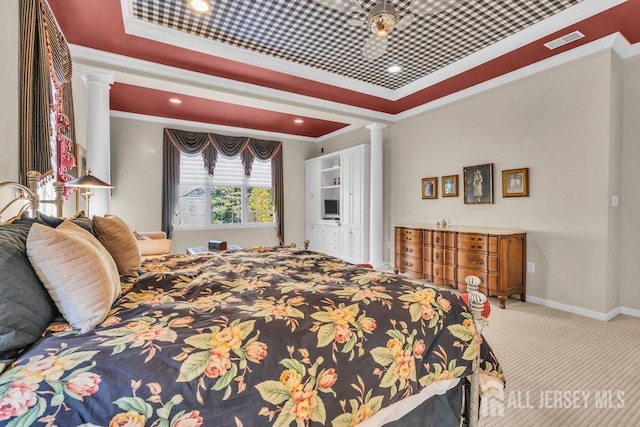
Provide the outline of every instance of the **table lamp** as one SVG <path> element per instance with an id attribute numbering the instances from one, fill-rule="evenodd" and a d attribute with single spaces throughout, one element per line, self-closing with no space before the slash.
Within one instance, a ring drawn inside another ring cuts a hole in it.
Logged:
<path id="1" fill-rule="evenodd" d="M 83 194 L 86 200 L 86 216 L 89 217 L 90 215 L 90 198 L 92 194 L 91 191 L 92 188 L 114 188 L 113 186 L 91 175 L 91 170 L 87 170 L 87 174 L 65 183 L 66 187 L 72 187 L 86 190 Z"/>

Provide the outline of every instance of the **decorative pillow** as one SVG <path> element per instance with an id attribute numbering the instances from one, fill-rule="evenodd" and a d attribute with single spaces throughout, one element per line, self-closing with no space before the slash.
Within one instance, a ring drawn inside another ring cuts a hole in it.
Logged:
<path id="1" fill-rule="evenodd" d="M 57 309 L 43 285 L 32 268 L 26 253 L 26 241 L 30 229 L 36 220 L 31 219 L 17 219 L 10 223 L 0 226 L 0 365 L 8 366 L 23 348 L 35 342 L 42 334 L 48 325 L 57 314 Z"/>
<path id="2" fill-rule="evenodd" d="M 125 222 L 119 217 L 114 215 L 110 215 L 103 217 L 97 215 L 93 217 L 93 228 L 94 234 L 109 252 L 115 261 L 121 275 L 137 277 L 138 273 L 137 271 L 141 266 L 141 256 L 139 248 L 133 233 Z"/>
<path id="3" fill-rule="evenodd" d="M 73 216 L 68 219 L 75 224 L 81 227 L 91 233 L 93 233 L 92 227 L 92 223 L 91 219 L 85 216 L 82 209 Z M 64 220 L 63 218 L 53 217 L 55 216 L 50 216 L 37 212 L 36 214 L 36 218 L 43 223 L 52 227 L 58 227 Z"/>
<path id="4" fill-rule="evenodd" d="M 39 224 L 34 224 L 29 232 L 26 244 L 27 252 L 31 264 L 63 316 L 72 327 L 80 329 L 83 333 L 92 329 L 106 318 L 110 308 L 120 294 L 121 290 L 118 272 L 114 261 L 109 254 L 90 233 L 69 221 L 65 221 L 55 229 Z"/>

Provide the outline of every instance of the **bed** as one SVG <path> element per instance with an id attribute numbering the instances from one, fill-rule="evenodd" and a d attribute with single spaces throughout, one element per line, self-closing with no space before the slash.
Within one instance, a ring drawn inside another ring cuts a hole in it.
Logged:
<path id="1" fill-rule="evenodd" d="M 480 377 L 486 389 L 500 389 L 505 381 L 491 348 L 479 337 L 471 311 L 455 294 L 403 276 L 353 265 L 321 253 L 293 247 L 259 247 L 238 251 L 191 255 L 170 255 L 146 259 L 137 270 L 137 277 L 120 276 L 121 294 L 98 325 L 83 334 L 59 315 L 47 325 L 41 337 L 18 352 L 0 375 L 0 425 L 93 425 L 216 426 L 397 425 L 443 426 L 468 424 L 470 407 L 478 404 L 468 381 L 472 373 Z M 17 223 L 38 223 L 38 219 L 20 218 Z"/>

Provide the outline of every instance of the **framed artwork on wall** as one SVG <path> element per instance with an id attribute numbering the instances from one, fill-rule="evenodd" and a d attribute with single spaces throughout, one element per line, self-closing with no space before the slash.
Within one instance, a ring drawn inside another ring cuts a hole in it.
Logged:
<path id="1" fill-rule="evenodd" d="M 485 164 L 465 167 L 463 169 L 464 187 L 464 204 L 490 204 L 494 203 L 493 192 L 493 163 Z"/>
<path id="2" fill-rule="evenodd" d="M 528 168 L 520 168 L 518 169 L 502 170 L 502 193 L 503 197 L 529 197 Z"/>
<path id="3" fill-rule="evenodd" d="M 422 199 L 438 199 L 438 177 L 431 177 L 429 178 L 422 178 L 421 187 L 422 185 Z"/>
<path id="4" fill-rule="evenodd" d="M 442 176 L 441 180 L 442 186 L 442 197 L 458 197 L 458 175 L 450 175 L 448 176 Z"/>
<path id="5" fill-rule="evenodd" d="M 76 144 L 76 169 L 77 177 L 84 176 L 87 172 L 87 160 L 86 151 L 84 147 L 79 144 Z M 81 211 L 81 196 L 87 189 L 76 188 L 76 211 Z"/>

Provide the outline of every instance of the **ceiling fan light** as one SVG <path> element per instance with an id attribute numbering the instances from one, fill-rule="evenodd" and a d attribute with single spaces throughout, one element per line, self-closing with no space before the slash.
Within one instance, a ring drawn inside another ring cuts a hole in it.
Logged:
<path id="1" fill-rule="evenodd" d="M 388 1 L 384 1 L 376 5 L 371 11 L 369 17 L 371 32 L 379 37 L 386 37 L 394 28 L 397 22 L 397 13 L 393 7 L 393 6 L 386 2 Z"/>

